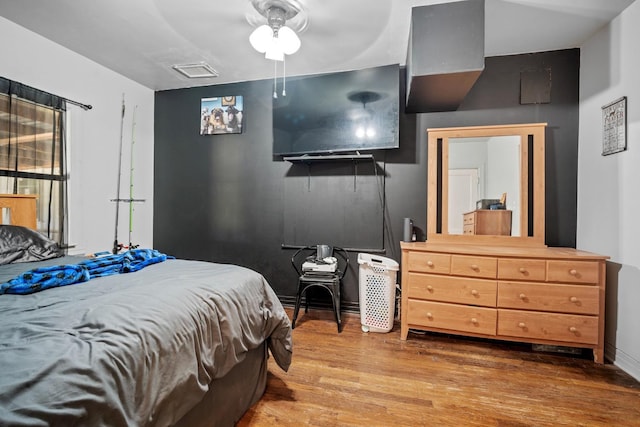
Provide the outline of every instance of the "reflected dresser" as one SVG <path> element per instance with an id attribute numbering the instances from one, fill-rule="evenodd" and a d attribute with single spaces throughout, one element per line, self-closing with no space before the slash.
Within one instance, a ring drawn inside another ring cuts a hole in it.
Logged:
<path id="1" fill-rule="evenodd" d="M 498 235 L 511 236 L 512 210 L 481 210 L 479 209 L 469 212 L 463 214 L 463 234 L 472 235 Z"/>

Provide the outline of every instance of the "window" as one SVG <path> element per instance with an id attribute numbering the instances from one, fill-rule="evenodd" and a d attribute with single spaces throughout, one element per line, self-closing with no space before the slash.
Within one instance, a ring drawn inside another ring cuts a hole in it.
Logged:
<path id="1" fill-rule="evenodd" d="M 65 246 L 66 183 L 64 131 L 64 113 L 66 106 L 64 99 L 0 77 L 0 193 L 13 194 L 37 194 L 37 209 L 38 231 Z"/>

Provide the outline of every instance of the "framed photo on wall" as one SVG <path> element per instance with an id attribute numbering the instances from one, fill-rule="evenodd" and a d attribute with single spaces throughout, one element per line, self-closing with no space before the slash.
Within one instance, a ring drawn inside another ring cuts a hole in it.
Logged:
<path id="1" fill-rule="evenodd" d="M 201 106 L 200 135 L 229 134 L 238 134 L 242 133 L 243 127 L 243 96 L 220 96 L 222 97 L 201 98 Z"/>
<path id="2" fill-rule="evenodd" d="M 626 150 L 626 118 L 627 114 L 626 103 L 626 97 L 622 97 L 602 107 L 603 137 L 602 155 L 609 155 Z"/>

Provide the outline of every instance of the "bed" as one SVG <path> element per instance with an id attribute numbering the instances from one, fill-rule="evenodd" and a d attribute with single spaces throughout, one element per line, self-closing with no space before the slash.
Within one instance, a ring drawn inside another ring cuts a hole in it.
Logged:
<path id="1" fill-rule="evenodd" d="M 32 230 L 35 226 L 33 215 L 25 215 L 20 209 L 34 209 L 29 198 L 0 195 L 0 204 L 4 220 L 10 218 L 11 225 L 0 226 L 0 424 L 16 426 L 60 425 L 143 426 L 233 426 L 262 395 L 266 387 L 267 359 L 272 356 L 280 368 L 286 371 L 291 363 L 292 347 L 290 321 L 273 290 L 259 273 L 239 266 L 166 258 L 133 272 L 104 275 L 73 284 L 56 286 L 16 295 L 10 286 L 19 277 L 33 277 L 32 272 L 81 265 L 87 258 L 62 255 L 55 244 Z"/>

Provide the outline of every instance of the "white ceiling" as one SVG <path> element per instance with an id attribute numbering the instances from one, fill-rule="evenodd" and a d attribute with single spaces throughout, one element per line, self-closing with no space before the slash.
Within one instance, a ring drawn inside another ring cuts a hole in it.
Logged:
<path id="1" fill-rule="evenodd" d="M 10 20 L 152 89 L 159 90 L 273 78 L 274 64 L 252 49 L 247 39 L 255 26 L 261 23 L 249 0 L 0 0 L 0 15 Z M 299 52 L 286 58 L 286 76 L 351 70 L 390 64 L 405 64 L 412 7 L 447 2 L 439 0 L 297 0 L 303 7 L 308 19 L 308 25 L 301 33 L 302 46 Z M 625 9 L 633 0 L 485 0 L 485 57 L 579 47 L 581 43 Z M 174 70 L 172 65 L 205 62 L 220 73 L 216 78 L 189 79 Z M 278 74 L 282 74 L 282 66 L 279 62 Z"/>

